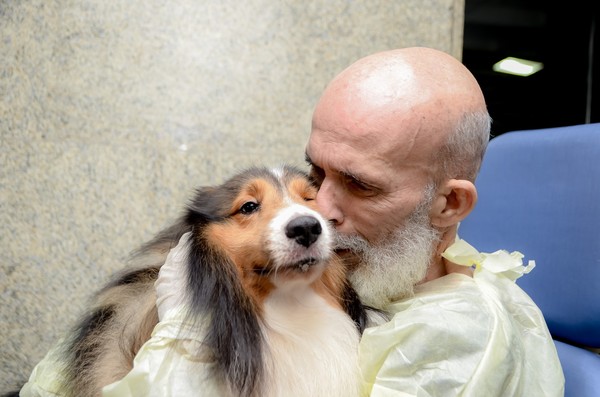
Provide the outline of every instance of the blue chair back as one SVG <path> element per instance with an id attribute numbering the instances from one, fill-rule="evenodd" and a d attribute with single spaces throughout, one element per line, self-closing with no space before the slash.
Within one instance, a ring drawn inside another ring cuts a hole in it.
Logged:
<path id="1" fill-rule="evenodd" d="M 493 252 L 499 249 L 522 252 L 526 260 L 535 259 L 537 268 L 516 282 L 527 292 L 540 308 L 556 343 L 566 379 L 565 391 L 567 396 L 600 396 L 600 356 L 580 347 L 600 348 L 600 123 L 556 128 L 509 132 L 491 140 L 476 184 L 480 200 L 475 209 L 460 226 L 458 235 L 483 252 Z"/>

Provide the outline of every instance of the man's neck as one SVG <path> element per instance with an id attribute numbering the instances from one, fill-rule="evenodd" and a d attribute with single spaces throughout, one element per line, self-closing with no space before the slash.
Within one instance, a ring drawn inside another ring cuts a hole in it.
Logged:
<path id="1" fill-rule="evenodd" d="M 423 283 L 437 279 L 451 273 L 458 273 L 467 275 L 471 277 L 473 276 L 473 272 L 471 268 L 459 265 L 447 260 L 442 257 L 442 253 L 451 245 L 455 242 L 457 231 L 457 226 L 455 226 L 442 231 L 441 238 L 437 248 L 433 255 L 432 261 L 425 277 L 421 283 Z"/>

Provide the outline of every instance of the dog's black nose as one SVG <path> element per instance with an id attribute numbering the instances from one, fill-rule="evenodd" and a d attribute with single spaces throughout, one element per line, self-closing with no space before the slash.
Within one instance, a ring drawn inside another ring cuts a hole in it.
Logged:
<path id="1" fill-rule="evenodd" d="M 285 231 L 288 238 L 293 239 L 299 244 L 308 247 L 317 240 L 322 231 L 322 228 L 319 220 L 312 216 L 300 216 L 290 221 L 286 227 Z"/>

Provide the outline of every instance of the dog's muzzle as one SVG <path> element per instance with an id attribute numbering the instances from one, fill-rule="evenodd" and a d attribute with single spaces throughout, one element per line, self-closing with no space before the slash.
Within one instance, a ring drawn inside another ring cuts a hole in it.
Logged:
<path id="1" fill-rule="evenodd" d="M 282 210 L 271 222 L 268 243 L 268 248 L 270 252 L 274 268 L 280 271 L 285 269 L 305 273 L 318 264 L 328 260 L 332 252 L 332 246 L 331 233 L 325 221 L 316 211 L 299 204 L 294 204 Z"/>

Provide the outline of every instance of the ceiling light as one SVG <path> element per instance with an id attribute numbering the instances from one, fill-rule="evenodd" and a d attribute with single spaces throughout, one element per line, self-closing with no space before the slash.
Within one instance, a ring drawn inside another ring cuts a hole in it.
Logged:
<path id="1" fill-rule="evenodd" d="M 521 76 L 529 76 L 543 69 L 543 63 L 512 57 L 508 57 L 493 65 L 493 70 L 497 72 L 504 73 Z"/>

